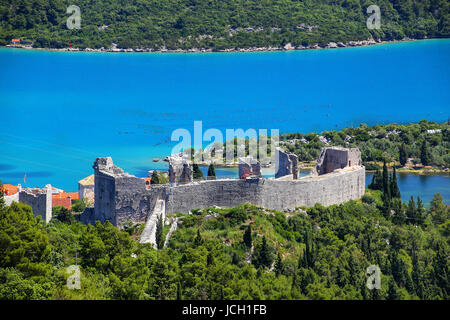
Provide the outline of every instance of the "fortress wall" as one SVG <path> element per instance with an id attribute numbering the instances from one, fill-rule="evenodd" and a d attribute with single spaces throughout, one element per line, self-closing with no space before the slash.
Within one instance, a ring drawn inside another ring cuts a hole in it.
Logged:
<path id="1" fill-rule="evenodd" d="M 96 171 L 95 174 L 95 220 L 99 220 L 103 223 L 107 220 L 116 225 L 115 204 L 115 197 L 116 193 L 115 184 L 115 179 L 109 175 Z"/>
<path id="2" fill-rule="evenodd" d="M 365 191 L 365 171 L 364 166 L 343 171 L 338 171 L 325 176 L 311 177 L 305 177 L 298 180 L 267 180 L 263 187 L 263 201 L 261 205 L 266 208 L 281 210 L 301 206 L 309 207 L 319 203 L 325 206 L 342 203 L 349 200 L 361 198 Z"/>
<path id="3" fill-rule="evenodd" d="M 100 206 L 99 212 L 103 214 L 94 218 L 103 222 L 109 220 L 116 225 L 120 225 L 127 221 L 131 221 L 135 223 L 145 223 L 152 213 L 158 199 L 166 200 L 166 214 L 181 212 L 186 213 L 193 209 L 216 206 L 227 207 L 233 207 L 245 203 L 250 203 L 272 209 L 283 210 L 300 206 L 309 207 L 319 203 L 325 206 L 342 203 L 349 200 L 361 198 L 365 191 L 365 167 L 352 167 L 322 176 L 310 177 L 304 177 L 297 180 L 267 179 L 213 180 L 192 183 L 187 185 L 180 185 L 171 187 L 167 185 L 158 185 L 146 190 L 144 180 L 134 177 L 126 177 L 99 179 L 100 184 L 106 188 L 105 183 L 113 181 L 114 185 L 108 185 L 112 189 L 104 193 L 102 201 L 96 201 L 96 207 Z M 102 213 L 105 208 L 110 207 L 113 202 L 110 214 Z M 107 198 L 115 193 L 115 200 Z"/>
<path id="4" fill-rule="evenodd" d="M 247 202 L 260 205 L 262 201 L 263 193 L 262 185 L 266 182 L 266 179 L 242 179 L 238 180 L 216 180 L 199 182 L 192 184 L 173 187 L 169 190 L 166 207 L 167 213 L 171 213 L 182 212 L 186 213 L 190 210 L 198 208 L 212 207 L 213 205 L 224 207 L 233 207 Z"/>
<path id="5" fill-rule="evenodd" d="M 362 198 L 365 191 L 365 168 L 358 165 L 360 155 L 358 149 L 350 149 L 351 152 L 341 152 L 341 150 L 328 150 L 319 161 L 317 168 L 324 171 L 334 166 L 344 166 L 344 169 L 338 169 L 328 174 L 307 176 L 296 180 L 292 180 L 292 174 L 282 178 L 274 179 L 255 178 L 230 180 L 211 180 L 175 185 L 152 185 L 150 189 L 146 189 L 144 180 L 124 173 L 121 169 L 112 164 L 112 160 L 101 158 L 96 162 L 103 166 L 95 170 L 95 208 L 94 219 L 103 222 L 108 220 L 115 225 L 121 225 L 126 221 L 131 221 L 135 223 L 145 223 L 149 219 L 158 200 L 165 200 L 166 214 L 180 212 L 187 213 L 192 209 L 216 206 L 225 207 L 232 207 L 245 203 L 250 203 L 270 209 L 283 210 L 300 206 L 309 207 L 319 203 L 325 206 L 342 203 L 349 200 Z M 348 159 L 355 162 L 348 166 Z M 105 166 L 107 171 L 102 170 Z"/>

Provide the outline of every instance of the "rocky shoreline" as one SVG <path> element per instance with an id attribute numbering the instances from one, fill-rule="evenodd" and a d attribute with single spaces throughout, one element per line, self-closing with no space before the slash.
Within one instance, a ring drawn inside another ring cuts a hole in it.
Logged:
<path id="1" fill-rule="evenodd" d="M 92 52 L 131 53 L 200 53 L 223 52 L 261 52 L 284 51 L 304 50 L 321 49 L 334 49 L 350 47 L 360 47 L 381 44 L 401 42 L 409 41 L 428 40 L 427 38 L 423 39 L 417 39 L 405 38 L 401 40 L 385 41 L 378 39 L 377 40 L 371 39 L 359 41 L 337 42 L 331 42 L 325 45 L 321 45 L 317 44 L 305 46 L 293 46 L 290 42 L 283 47 L 258 47 L 225 49 L 223 50 L 216 50 L 208 48 L 194 48 L 186 50 L 180 49 L 173 50 L 165 48 L 140 48 L 136 49 L 128 48 L 118 48 L 113 44 L 112 48 L 103 48 L 97 49 L 87 48 L 83 49 L 79 48 L 64 48 L 60 49 L 50 48 L 34 48 L 30 46 L 18 45 L 7 45 L 4 47 L 47 51 L 66 52 Z"/>

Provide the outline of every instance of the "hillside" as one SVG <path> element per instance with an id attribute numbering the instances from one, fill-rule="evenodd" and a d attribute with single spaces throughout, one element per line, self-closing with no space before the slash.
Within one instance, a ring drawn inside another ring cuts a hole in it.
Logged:
<path id="1" fill-rule="evenodd" d="M 32 217 L 31 207 L 21 204 L 5 207 L 0 203 L 0 299 L 422 299 L 449 299 L 450 288 L 448 263 L 449 245 L 449 207 L 444 205 L 439 194 L 435 195 L 429 210 L 425 211 L 419 203 L 397 206 L 395 215 L 387 218 L 383 214 L 380 191 L 370 191 L 361 202 L 350 202 L 325 208 L 319 205 L 305 210 L 299 208 L 288 213 L 271 211 L 249 205 L 228 209 L 214 208 L 194 211 L 192 215 L 178 213 L 182 222 L 171 238 L 168 248 L 157 251 L 134 240 L 141 227 L 128 225 L 123 233 L 109 223 L 85 226 L 78 222 L 69 212 L 63 211 L 47 225 Z M 69 290 L 66 286 L 68 275 L 65 268 L 77 262 L 81 269 L 81 290 Z M 366 287 L 367 275 L 366 270 L 372 264 L 381 268 L 381 290 L 369 291 Z"/>
<path id="2" fill-rule="evenodd" d="M 310 133 L 306 134 L 298 133 L 285 134 L 280 136 L 281 144 L 288 150 L 298 155 L 300 161 L 312 161 L 317 158 L 322 148 L 328 146 L 358 147 L 361 151 L 361 157 L 367 169 L 373 169 L 382 168 L 378 165 L 370 162 L 396 162 L 404 165 L 410 157 L 413 164 L 423 164 L 446 168 L 450 168 L 450 131 L 448 122 L 439 123 L 423 120 L 418 123 L 400 124 L 393 123 L 384 125 L 369 126 L 362 124 L 358 127 L 350 127 L 337 131 L 325 131 L 321 133 Z"/>
<path id="3" fill-rule="evenodd" d="M 289 43 L 293 46 L 362 40 L 370 38 L 385 40 L 392 40 L 405 38 L 446 37 L 450 36 L 450 27 L 449 2 L 444 0 L 415 1 L 411 0 L 382 0 L 375 2 L 381 9 L 381 30 L 370 30 L 365 26 L 368 15 L 365 9 L 374 2 L 363 0 L 306 0 L 302 1 L 286 0 L 265 1 L 245 0 L 106 0 L 100 1 L 80 0 L 75 3 L 81 9 L 81 29 L 68 30 L 65 23 L 70 15 L 66 13 L 67 7 L 74 1 L 62 0 L 0 0 L 0 45 L 7 45 L 14 37 L 34 41 L 34 47 L 55 48 L 65 48 L 69 46 L 81 48 L 110 48 L 113 42 L 120 48 L 157 48 L 178 49 L 207 48 L 215 50 L 255 47 L 282 47 Z"/>

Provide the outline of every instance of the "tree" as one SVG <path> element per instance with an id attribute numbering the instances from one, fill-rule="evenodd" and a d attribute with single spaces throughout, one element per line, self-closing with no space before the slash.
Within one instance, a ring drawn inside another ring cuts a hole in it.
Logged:
<path id="1" fill-rule="evenodd" d="M 265 268 L 270 267 L 273 261 L 273 258 L 265 236 L 264 235 L 262 241 L 261 245 L 256 248 L 253 261 L 252 261 L 256 268 L 262 267 Z"/>
<path id="2" fill-rule="evenodd" d="M 408 156 L 405 144 L 402 144 L 399 149 L 399 156 L 400 164 L 404 167 L 407 162 Z"/>
<path id="3" fill-rule="evenodd" d="M 58 211 L 59 211 L 55 217 L 60 221 L 67 224 L 71 224 L 76 221 L 75 217 L 72 214 L 68 209 L 62 206 L 61 205 Z M 55 210 L 56 206 L 52 209 Z"/>
<path id="4" fill-rule="evenodd" d="M 274 267 L 276 275 L 279 276 L 283 271 L 283 262 L 280 253 L 277 254 L 277 259 Z"/>
<path id="5" fill-rule="evenodd" d="M 437 225 L 444 224 L 449 218 L 449 207 L 444 204 L 442 196 L 440 193 L 436 193 L 433 197 L 430 204 L 430 211 L 433 223 Z"/>
<path id="6" fill-rule="evenodd" d="M 401 198 L 401 196 L 397 181 L 396 173 L 396 169 L 394 165 L 392 176 L 390 183 L 390 192 L 391 198 Z"/>
<path id="7" fill-rule="evenodd" d="M 392 200 L 392 209 L 393 209 L 395 213 L 392 219 L 393 223 L 398 224 L 402 224 L 406 222 L 406 217 L 401 200 L 402 199 L 396 198 Z"/>
<path id="8" fill-rule="evenodd" d="M 421 147 L 420 157 L 422 165 L 427 166 L 431 164 L 431 154 L 429 150 L 427 141 L 425 140 L 424 140 Z"/>
<path id="9" fill-rule="evenodd" d="M 379 170 L 377 169 L 374 175 L 373 175 L 371 184 L 368 185 L 368 188 L 374 190 L 382 190 L 383 188 L 383 184 L 382 176 Z"/>
<path id="10" fill-rule="evenodd" d="M 88 201 L 86 198 L 82 198 L 80 199 L 74 200 L 72 204 L 72 210 L 73 212 L 77 212 L 79 213 L 83 212 L 88 205 Z"/>
<path id="11" fill-rule="evenodd" d="M 436 255 L 433 261 L 433 265 L 435 273 L 435 280 L 438 287 L 442 290 L 443 294 L 443 298 L 448 300 L 450 292 L 450 287 L 449 268 L 448 259 L 449 253 L 446 245 L 444 241 L 437 241 L 435 248 Z"/>
<path id="12" fill-rule="evenodd" d="M 252 244 L 252 234 L 251 227 L 249 224 L 248 226 L 244 233 L 243 239 L 244 243 L 247 247 L 247 248 L 251 248 Z"/>
<path id="13" fill-rule="evenodd" d="M 417 201 L 416 216 L 416 222 L 414 222 L 418 225 L 423 225 L 425 218 L 425 213 L 426 215 L 425 209 L 423 205 L 423 203 L 420 197 L 417 197 Z"/>
<path id="14" fill-rule="evenodd" d="M 49 255 L 51 250 L 47 233 L 42 224 L 40 217 L 35 218 L 30 206 L 21 203 L 13 202 L 9 207 L 5 207 L 0 210 L 0 268 L 15 268 L 26 276 L 33 276 L 35 280 L 41 278 L 43 279 L 48 276 L 51 270 L 51 266 L 45 263 Z"/>
<path id="15" fill-rule="evenodd" d="M 383 172 L 382 177 L 383 187 L 382 191 L 383 191 L 382 197 L 383 203 L 383 210 L 386 218 L 390 216 L 391 204 L 391 197 L 389 181 L 389 176 L 386 161 L 384 161 L 383 166 Z"/>
<path id="16" fill-rule="evenodd" d="M 158 218 L 156 228 L 156 236 L 155 234 L 157 249 L 162 249 L 164 246 L 163 229 L 164 225 L 163 223 L 162 214 L 158 216 Z"/>
<path id="17" fill-rule="evenodd" d="M 424 290 L 425 290 L 423 282 L 423 278 L 422 274 L 423 272 L 418 259 L 417 248 L 414 248 L 412 254 L 412 271 L 411 276 L 416 294 L 419 298 L 423 299 L 424 295 Z"/>
<path id="18" fill-rule="evenodd" d="M 416 222 L 417 217 L 416 214 L 416 207 L 415 202 L 413 196 L 411 196 L 410 201 L 409 201 L 407 206 L 406 215 L 409 220 L 407 221 L 411 224 L 417 223 Z"/>
<path id="19" fill-rule="evenodd" d="M 213 180 L 215 180 L 217 178 L 216 175 L 214 165 L 212 162 L 209 166 L 208 171 L 208 175 L 207 173 L 208 179 Z"/>
<path id="20" fill-rule="evenodd" d="M 151 178 L 151 184 L 160 184 L 159 174 L 158 174 L 157 170 L 154 170 Z"/>
<path id="21" fill-rule="evenodd" d="M 194 163 L 193 166 L 193 179 L 196 180 L 203 180 L 205 179 L 203 174 L 198 165 Z"/>
<path id="22" fill-rule="evenodd" d="M 200 246 L 203 242 L 203 240 L 200 233 L 200 229 L 197 229 L 197 234 L 194 240 L 194 244 L 196 247 Z"/>
<path id="23" fill-rule="evenodd" d="M 389 282 L 388 295 L 388 300 L 399 300 L 401 297 L 399 293 L 398 292 L 398 287 L 395 282 L 395 281 L 391 279 Z"/>

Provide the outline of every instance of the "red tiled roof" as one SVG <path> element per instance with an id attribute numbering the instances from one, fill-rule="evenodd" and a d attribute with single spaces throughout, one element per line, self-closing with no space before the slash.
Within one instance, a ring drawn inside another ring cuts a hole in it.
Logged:
<path id="1" fill-rule="evenodd" d="M 3 191 L 5 195 L 12 195 L 18 192 L 18 187 L 10 184 L 3 184 Z"/>
<path id="2" fill-rule="evenodd" d="M 77 200 L 79 199 L 79 195 L 78 192 L 61 192 L 57 194 L 53 194 L 52 197 L 54 199 L 61 199 L 70 198 L 72 200 Z"/>
<path id="3" fill-rule="evenodd" d="M 52 197 L 52 207 L 58 206 L 62 206 L 69 210 L 71 209 L 71 199 L 69 198 L 58 198 Z"/>

